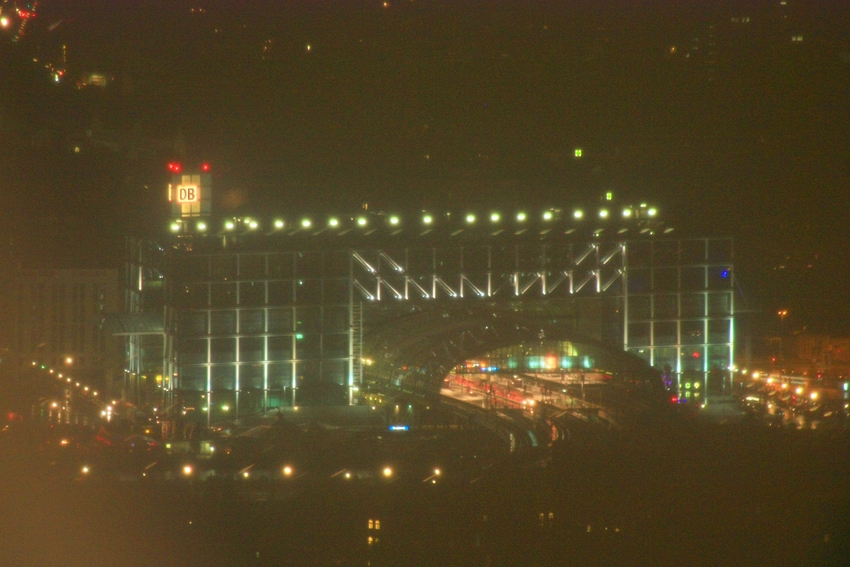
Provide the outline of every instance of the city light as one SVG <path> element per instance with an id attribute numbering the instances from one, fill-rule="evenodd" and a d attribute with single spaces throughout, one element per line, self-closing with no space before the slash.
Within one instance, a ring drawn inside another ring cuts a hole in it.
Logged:
<path id="1" fill-rule="evenodd" d="M 367 225 L 368 220 L 364 217 L 359 217 L 357 220 L 357 225 L 362 227 Z"/>
<path id="2" fill-rule="evenodd" d="M 601 209 L 599 212 L 599 217 L 605 219 L 603 218 L 608 218 L 608 216 L 609 214 L 607 209 Z"/>
<path id="3" fill-rule="evenodd" d="M 311 223 L 310 219 L 303 219 L 301 222 L 301 226 L 304 228 L 308 228 L 310 227 L 312 223 Z"/>
<path id="4" fill-rule="evenodd" d="M 527 217 L 526 213 L 522 212 L 521 212 L 517 214 L 517 221 L 519 222 L 523 222 L 525 221 Z"/>
<path id="5" fill-rule="evenodd" d="M 632 216 L 632 210 L 630 209 L 624 209 L 622 213 L 622 215 L 624 218 L 628 218 Z"/>
<path id="6" fill-rule="evenodd" d="M 547 211 L 543 213 L 543 220 L 548 221 L 549 221 L 553 219 L 553 214 L 551 211 Z"/>
<path id="7" fill-rule="evenodd" d="M 178 232 L 180 229 L 180 224 L 176 222 L 173 222 L 170 226 L 172 232 Z"/>
<path id="8" fill-rule="evenodd" d="M 225 224 L 225 229 L 228 230 L 233 230 L 235 227 L 235 225 L 233 221 L 226 221 Z"/>
<path id="9" fill-rule="evenodd" d="M 248 222 L 249 228 L 253 229 L 257 229 L 259 225 L 257 221 L 255 220 L 251 220 Z"/>
<path id="10" fill-rule="evenodd" d="M 658 211 L 654 208 L 649 208 L 647 212 L 647 213 L 649 217 L 653 217 L 656 216 L 657 212 Z"/>
<path id="11" fill-rule="evenodd" d="M 476 219 L 475 215 L 473 214 L 470 214 L 466 215 L 466 222 L 470 224 L 474 223 Z"/>
<path id="12" fill-rule="evenodd" d="M 274 224 L 275 228 L 280 229 L 284 227 L 284 222 L 285 221 L 278 219 L 274 221 Z"/>
<path id="13" fill-rule="evenodd" d="M 336 218 L 330 218 L 328 222 L 329 226 L 336 228 L 339 224 L 339 220 Z"/>
<path id="14" fill-rule="evenodd" d="M 399 217 L 395 216 L 393 216 L 389 218 L 389 223 L 394 226 L 398 225 L 400 221 Z"/>
<path id="15" fill-rule="evenodd" d="M 293 471 L 292 467 L 287 465 L 283 467 L 282 471 L 283 475 L 288 477 L 292 475 Z"/>
<path id="16" fill-rule="evenodd" d="M 495 212 L 490 215 L 490 220 L 493 222 L 498 222 L 500 219 L 500 214 Z"/>
<path id="17" fill-rule="evenodd" d="M 392 476 L 393 475 L 393 471 L 391 467 L 385 467 L 382 472 L 383 476 L 388 478 Z"/>
<path id="18" fill-rule="evenodd" d="M 423 223 L 427 225 L 430 225 L 433 221 L 433 219 L 431 215 L 425 215 L 423 218 Z"/>
<path id="19" fill-rule="evenodd" d="M 204 221 L 200 221 L 199 223 L 198 221 L 197 227 L 198 231 L 202 231 L 200 232 L 206 231 L 207 227 L 206 223 Z"/>

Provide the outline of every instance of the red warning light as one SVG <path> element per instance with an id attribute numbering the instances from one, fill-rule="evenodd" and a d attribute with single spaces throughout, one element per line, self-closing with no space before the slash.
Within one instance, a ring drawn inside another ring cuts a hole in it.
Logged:
<path id="1" fill-rule="evenodd" d="M 700 353 L 695 351 L 695 352 L 692 353 L 692 357 L 695 358 L 700 358 Z"/>
<path id="2" fill-rule="evenodd" d="M 201 171 L 204 172 L 209 172 L 210 170 L 210 164 L 207 162 L 205 162 L 201 164 Z"/>
<path id="3" fill-rule="evenodd" d="M 670 401 L 673 403 L 678 403 L 678 396 L 674 395 L 672 397 L 671 395 Z"/>
<path id="4" fill-rule="evenodd" d="M 181 163 L 177 162 L 169 162 L 168 167 L 169 171 L 173 173 L 180 173 L 182 169 Z"/>

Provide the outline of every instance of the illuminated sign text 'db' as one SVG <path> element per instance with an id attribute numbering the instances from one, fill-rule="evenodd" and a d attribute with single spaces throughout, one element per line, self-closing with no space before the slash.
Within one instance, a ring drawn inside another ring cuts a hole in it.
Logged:
<path id="1" fill-rule="evenodd" d="M 193 185 L 178 185 L 176 189 L 176 203 L 196 203 L 200 201 L 200 187 Z"/>

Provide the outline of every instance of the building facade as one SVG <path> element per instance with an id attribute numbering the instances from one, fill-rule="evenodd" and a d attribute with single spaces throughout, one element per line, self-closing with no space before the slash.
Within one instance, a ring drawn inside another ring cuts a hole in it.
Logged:
<path id="1" fill-rule="evenodd" d="M 328 227 L 315 228 L 311 219 L 281 221 L 283 229 L 262 231 L 257 219 L 228 219 L 215 231 L 186 231 L 187 223 L 165 244 L 137 241 L 128 268 L 128 307 L 136 312 L 136 322 L 153 313 L 162 325 L 137 323 L 138 333 L 127 333 L 128 374 L 161 374 L 156 386 L 167 399 L 158 403 L 202 410 L 210 421 L 247 415 L 282 406 L 356 403 L 363 378 L 363 362 L 374 354 L 368 338 L 375 329 L 382 329 L 381 342 L 392 343 L 412 334 L 403 325 L 413 314 L 452 309 L 480 310 L 501 309 L 562 318 L 578 333 L 641 357 L 664 374 L 668 387 L 696 400 L 710 387 L 723 388 L 734 359 L 733 247 L 730 239 L 674 239 L 642 232 L 639 224 L 631 224 L 632 239 L 623 238 L 622 226 L 608 232 L 567 233 L 560 224 L 505 230 L 462 228 L 445 216 L 440 230 L 432 217 L 429 228 L 401 231 L 399 218 L 377 215 L 328 220 Z"/>
<path id="2" fill-rule="evenodd" d="M 122 372 L 121 356 L 121 342 L 101 329 L 100 320 L 108 313 L 113 313 L 121 309 L 119 270 L 102 269 L 98 270 L 41 270 L 19 271 L 15 275 L 14 298 L 14 352 L 20 365 L 30 365 L 33 361 L 53 367 L 65 368 L 68 373 L 104 388 L 113 383 L 116 374 Z"/>

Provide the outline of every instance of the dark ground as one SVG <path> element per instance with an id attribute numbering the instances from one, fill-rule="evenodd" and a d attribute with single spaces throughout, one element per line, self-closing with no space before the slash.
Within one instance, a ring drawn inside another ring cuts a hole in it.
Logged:
<path id="1" fill-rule="evenodd" d="M 157 482 L 77 481 L 51 467 L 45 454 L 29 450 L 19 437 L 6 434 L 0 449 L 0 564 L 27 567 L 122 566 L 343 565 L 764 565 L 847 566 L 850 555 L 850 440 L 847 430 L 801 431 L 742 425 L 675 424 L 651 430 L 618 434 L 598 443 L 561 447 L 547 468 L 507 460 L 486 469 L 483 476 L 447 471 L 439 484 L 422 483 L 420 477 L 399 477 L 394 483 L 368 479 L 347 484 L 309 473 L 285 486 L 281 481 L 183 481 Z M 380 519 L 381 530 L 368 530 L 369 519 Z M 367 537 L 378 537 L 370 548 Z"/>

